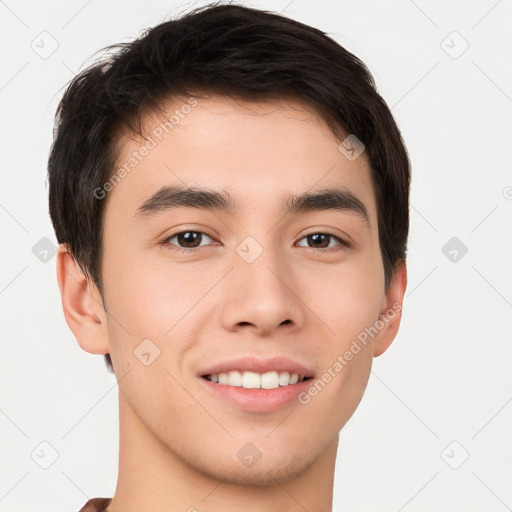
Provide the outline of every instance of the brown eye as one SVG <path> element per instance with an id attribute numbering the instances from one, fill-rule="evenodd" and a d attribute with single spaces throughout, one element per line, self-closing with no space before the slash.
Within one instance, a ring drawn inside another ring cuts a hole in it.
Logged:
<path id="1" fill-rule="evenodd" d="M 333 240 L 337 240 L 340 244 L 335 244 L 334 246 L 341 246 L 346 247 L 349 245 L 346 241 L 335 235 L 331 233 L 321 232 L 317 232 L 315 233 L 311 233 L 305 236 L 302 240 L 307 240 L 308 246 L 309 248 L 326 249 L 332 248 L 333 246 L 331 243 Z"/>
<path id="2" fill-rule="evenodd" d="M 170 245 L 173 249 L 180 250 L 187 252 L 187 250 L 194 249 L 202 246 L 206 244 L 201 245 L 201 240 L 205 237 L 212 239 L 205 233 L 199 231 L 187 230 L 185 231 L 177 232 L 164 240 L 164 243 Z M 176 238 L 177 245 L 171 241 Z"/>

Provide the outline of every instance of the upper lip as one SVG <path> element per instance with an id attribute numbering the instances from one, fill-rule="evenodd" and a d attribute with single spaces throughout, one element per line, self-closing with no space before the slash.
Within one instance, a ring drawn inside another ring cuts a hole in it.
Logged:
<path id="1" fill-rule="evenodd" d="M 199 373 L 200 376 L 211 375 L 213 374 L 226 373 L 232 370 L 246 371 L 250 371 L 258 373 L 263 373 L 271 371 L 287 371 L 291 374 L 295 373 L 302 377 L 312 377 L 314 372 L 310 369 L 284 356 L 278 356 L 264 359 L 251 356 L 240 357 L 240 358 L 223 361 L 203 369 Z"/>

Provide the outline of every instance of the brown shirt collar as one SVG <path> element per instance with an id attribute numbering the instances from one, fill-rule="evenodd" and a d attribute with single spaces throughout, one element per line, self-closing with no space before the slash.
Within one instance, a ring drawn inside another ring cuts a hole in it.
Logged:
<path id="1" fill-rule="evenodd" d="M 112 499 L 110 498 L 93 498 L 88 500 L 85 504 L 80 510 L 79 512 L 105 512 L 107 506 L 111 503 Z"/>

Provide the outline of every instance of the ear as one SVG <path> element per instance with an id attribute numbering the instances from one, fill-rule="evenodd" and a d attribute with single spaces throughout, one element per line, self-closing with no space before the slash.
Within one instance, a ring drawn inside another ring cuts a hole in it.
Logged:
<path id="1" fill-rule="evenodd" d="M 387 350 L 395 338 L 401 321 L 402 305 L 407 283 L 407 274 L 405 260 L 396 267 L 388 289 L 383 300 L 382 308 L 379 319 L 384 325 L 374 340 L 374 357 L 378 357 Z"/>
<path id="2" fill-rule="evenodd" d="M 109 347 L 107 321 L 107 315 L 105 311 L 102 298 L 96 286 L 92 281 L 88 280 L 66 246 L 61 243 L 57 256 L 57 277 L 61 295 L 63 309 L 66 321 L 82 349 L 93 354 L 105 354 L 109 352 Z"/>

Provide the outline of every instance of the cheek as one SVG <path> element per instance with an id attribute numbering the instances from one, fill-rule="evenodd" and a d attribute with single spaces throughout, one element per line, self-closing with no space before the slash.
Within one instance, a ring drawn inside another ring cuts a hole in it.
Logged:
<path id="1" fill-rule="evenodd" d="M 370 266 L 358 265 L 340 267 L 337 272 L 317 276 L 321 279 L 315 279 L 315 286 L 309 285 L 308 291 L 312 301 L 311 308 L 322 323 L 321 328 L 324 333 L 319 336 L 323 340 L 318 355 L 323 363 L 324 374 L 320 378 L 330 388 L 331 400 L 340 404 L 339 414 L 346 416 L 358 403 L 366 386 L 373 359 L 373 337 L 368 335 L 369 329 L 374 326 L 379 317 L 383 294 L 383 282 L 378 271 Z"/>
<path id="2" fill-rule="evenodd" d="M 362 330 L 371 325 L 377 320 L 384 295 L 383 291 L 384 281 L 376 268 L 359 261 L 355 261 L 337 266 L 318 268 L 313 272 L 305 272 L 309 279 L 303 279 L 302 285 L 304 292 L 304 301 L 331 332 L 330 338 L 334 338 L 343 343 L 357 336 Z"/>
<path id="3" fill-rule="evenodd" d="M 193 270 L 193 266 L 162 264 L 150 264 L 146 261 L 131 260 L 127 257 L 122 259 L 110 258 L 103 271 L 107 306 L 113 320 L 109 322 L 109 335 L 111 346 L 111 355 L 115 368 L 123 368 L 122 375 L 129 369 L 139 368 L 140 363 L 136 358 L 138 353 L 154 353 L 158 355 L 154 365 L 169 368 L 180 368 L 185 355 L 191 348 L 196 337 L 193 332 L 201 326 L 201 317 L 206 301 L 202 301 L 212 285 L 212 276 L 211 269 Z M 154 386 L 152 381 L 147 385 Z"/>
<path id="4" fill-rule="evenodd" d="M 199 301 L 201 297 L 205 295 L 211 285 L 211 275 L 201 276 L 207 272 L 197 272 L 199 267 L 191 265 L 174 265 L 163 263 L 152 264 L 143 258 L 118 257 L 114 255 L 105 262 L 103 274 L 108 304 L 112 313 L 117 315 L 126 325 L 128 330 L 145 336 L 156 335 L 162 336 Z"/>

